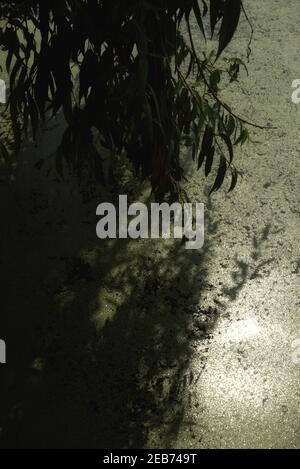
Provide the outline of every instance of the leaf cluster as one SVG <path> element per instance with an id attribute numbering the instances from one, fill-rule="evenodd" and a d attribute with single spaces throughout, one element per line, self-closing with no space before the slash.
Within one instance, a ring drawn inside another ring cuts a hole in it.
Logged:
<path id="1" fill-rule="evenodd" d="M 57 152 L 57 169 L 61 175 L 66 163 L 77 170 L 79 176 L 86 167 L 94 177 L 101 177 L 101 157 L 93 142 L 93 127 L 99 131 L 103 148 L 126 156 L 133 164 L 139 177 L 150 180 L 156 197 L 160 199 L 169 194 L 176 199 L 180 193 L 184 173 L 179 158 L 183 144 L 191 147 L 193 157 L 200 169 L 203 165 L 206 177 L 210 174 L 217 156 L 217 175 L 211 191 L 220 189 L 228 169 L 231 175 L 230 191 L 235 187 L 238 173 L 233 164 L 235 146 L 248 140 L 248 132 L 243 122 L 219 96 L 220 81 L 225 74 L 232 81 L 237 80 L 241 62 L 238 58 L 227 62 L 225 68 L 216 65 L 216 61 L 233 38 L 243 8 L 241 0 L 88 0 L 32 0 L 18 4 L 14 10 L 2 11 L 1 18 L 5 23 L 0 32 L 0 48 L 6 52 L 6 68 L 9 75 L 10 96 L 8 104 L 11 115 L 16 151 L 20 149 L 23 138 L 30 132 L 35 139 L 40 122 L 62 111 L 68 124 Z M 211 36 L 217 35 L 218 47 L 216 54 L 203 54 L 208 29 Z M 202 37 L 203 50 L 196 50 L 195 35 Z M 191 27 L 192 22 L 197 25 L 197 30 Z M 74 85 L 78 80 L 78 94 Z M 182 32 L 184 24 L 188 33 Z"/>

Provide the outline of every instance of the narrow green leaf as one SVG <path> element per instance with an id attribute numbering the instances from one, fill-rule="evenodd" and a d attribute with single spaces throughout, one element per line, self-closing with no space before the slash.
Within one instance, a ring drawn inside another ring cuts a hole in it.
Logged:
<path id="1" fill-rule="evenodd" d="M 215 151 L 215 147 L 213 146 L 207 154 L 205 166 L 205 175 L 206 177 L 210 174 L 213 162 Z"/>
<path id="2" fill-rule="evenodd" d="M 231 169 L 232 173 L 232 179 L 230 187 L 228 191 L 229 192 L 233 191 L 233 190 L 235 187 L 237 183 L 238 177 L 238 173 L 236 169 L 237 168 L 233 168 Z"/>
<path id="3" fill-rule="evenodd" d="M 224 180 L 227 168 L 227 164 L 226 159 L 221 153 L 220 158 L 220 163 L 215 181 L 213 186 L 210 192 L 210 194 L 215 191 L 216 191 L 221 187 Z"/>
<path id="4" fill-rule="evenodd" d="M 235 120 L 232 115 L 229 115 L 227 126 L 227 132 L 228 136 L 231 136 L 233 133 L 235 129 Z"/>
<path id="5" fill-rule="evenodd" d="M 248 130 L 242 127 L 240 135 L 236 141 L 235 141 L 234 145 L 238 145 L 240 143 L 242 145 L 246 142 L 249 137 Z"/>
<path id="6" fill-rule="evenodd" d="M 230 42 L 234 34 L 238 24 L 240 16 L 241 10 L 241 0 L 227 0 L 224 6 L 224 10 L 222 22 L 220 30 L 219 39 L 219 46 L 216 59 L 217 59 Z"/>
<path id="7" fill-rule="evenodd" d="M 234 155 L 232 142 L 231 141 L 227 134 L 220 134 L 221 137 L 225 143 L 228 149 L 229 156 L 230 162 L 231 163 L 233 159 Z"/>
<path id="8" fill-rule="evenodd" d="M 213 139 L 213 131 L 211 127 L 210 126 L 206 126 L 202 141 L 202 143 L 200 153 L 198 159 L 198 168 L 199 170 L 203 163 L 205 158 L 211 150 L 212 149 Z"/>
<path id="9" fill-rule="evenodd" d="M 202 16 L 198 2 L 198 0 L 194 0 L 193 3 L 193 10 L 199 27 L 202 33 L 204 38 L 206 39 L 205 31 L 204 28 L 203 23 Z"/>
<path id="10" fill-rule="evenodd" d="M 210 20 L 211 32 L 211 36 L 212 38 L 214 33 L 215 27 L 216 25 L 221 16 L 222 8 L 222 0 L 210 0 Z"/>

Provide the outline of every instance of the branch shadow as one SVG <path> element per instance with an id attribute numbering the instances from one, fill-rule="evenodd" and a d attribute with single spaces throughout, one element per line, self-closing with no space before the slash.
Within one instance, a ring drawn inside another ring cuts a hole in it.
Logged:
<path id="1" fill-rule="evenodd" d="M 14 174 L 16 182 L 0 185 L 2 246 L 0 255 L 2 295 L 0 326 L 1 337 L 7 341 L 7 365 L 0 370 L 3 377 L 0 405 L 0 448 L 171 448 L 181 426 L 188 419 L 192 390 L 199 380 L 205 363 L 196 371 L 189 366 L 196 345 L 207 344 L 225 304 L 221 303 L 216 308 L 206 308 L 203 296 L 211 286 L 207 282 L 209 265 L 217 238 L 218 223 L 212 219 L 213 207 L 210 199 L 206 207 L 204 248 L 200 251 L 186 250 L 180 242 L 169 240 L 122 240 L 102 241 L 95 239 L 96 205 L 103 200 L 109 201 L 111 196 L 91 185 L 80 189 L 72 178 L 60 182 L 52 171 L 53 159 L 47 160 L 47 154 L 51 154 L 59 135 L 36 148 L 29 146 L 22 156 L 21 169 Z M 270 230 L 268 225 L 260 236 L 252 240 L 251 263 L 235 258 L 237 269 L 232 273 L 233 286 L 223 287 L 223 296 L 233 302 L 247 281 L 262 274 L 273 259 L 260 262 L 263 244 L 268 238 Z M 41 159 L 45 162 L 42 167 L 38 164 Z"/>
<path id="2" fill-rule="evenodd" d="M 228 298 L 228 300 L 232 302 L 236 300 L 240 292 L 249 280 L 260 278 L 267 274 L 267 267 L 274 263 L 277 259 L 273 258 L 262 260 L 261 259 L 264 255 L 263 248 L 264 244 L 268 241 L 271 230 L 271 224 L 267 224 L 262 231 L 259 236 L 252 236 L 252 249 L 250 255 L 251 261 L 249 262 L 239 259 L 237 253 L 234 258 L 234 261 L 236 269 L 232 272 L 231 277 L 233 282 L 233 286 L 225 286 L 223 289 L 224 296 Z"/>
<path id="3" fill-rule="evenodd" d="M 41 170 L 35 163 L 41 159 L 41 148 L 28 147 L 23 160 L 27 162 L 17 176 L 14 184 L 1 185 L 2 233 L 1 265 L 3 294 L 0 331 L 7 344 L 8 364 L 0 370 L 3 377 L 0 407 L 0 448 L 138 448 L 149 446 L 166 448 L 171 446 L 185 414 L 189 399 L 188 386 L 198 379 L 188 368 L 195 341 L 206 340 L 208 331 L 195 312 L 205 286 L 207 264 L 213 249 L 213 236 L 218 226 L 209 219 L 209 209 L 206 215 L 206 244 L 202 252 L 186 250 L 180 242 L 169 240 L 124 240 L 98 241 L 95 234 L 95 208 L 104 196 L 90 186 L 83 191 L 90 196 L 82 198 L 75 183 L 59 182 L 44 165 Z M 207 311 L 212 328 L 218 316 Z"/>

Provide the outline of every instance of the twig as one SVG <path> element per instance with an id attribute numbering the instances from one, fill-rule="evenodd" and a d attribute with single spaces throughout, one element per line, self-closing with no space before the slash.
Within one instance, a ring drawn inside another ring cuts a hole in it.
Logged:
<path id="1" fill-rule="evenodd" d="M 205 76 L 204 71 L 203 73 L 202 67 L 196 52 L 191 31 L 190 25 L 188 21 L 187 20 L 187 25 L 191 46 L 197 62 L 199 72 L 210 93 L 211 93 L 214 98 L 219 104 L 222 107 L 230 114 L 241 122 L 243 122 L 243 123 L 262 130 L 269 129 L 276 129 L 276 127 L 266 126 L 259 125 L 242 118 L 233 112 L 226 103 L 223 102 L 217 95 L 211 87 Z"/>

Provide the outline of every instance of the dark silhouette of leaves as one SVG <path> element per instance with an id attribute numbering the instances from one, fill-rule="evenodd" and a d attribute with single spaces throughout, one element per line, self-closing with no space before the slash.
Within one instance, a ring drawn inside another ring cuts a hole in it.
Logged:
<path id="1" fill-rule="evenodd" d="M 226 0 L 223 7 L 223 15 L 222 22 L 219 35 L 219 46 L 217 54 L 217 59 L 223 51 L 228 45 L 233 37 L 239 21 L 241 10 L 241 0 Z"/>
<path id="2" fill-rule="evenodd" d="M 218 190 L 222 185 L 224 180 L 227 168 L 227 162 L 225 157 L 221 153 L 220 158 L 220 163 L 215 181 L 213 186 L 210 192 L 211 193 Z"/>
<path id="3" fill-rule="evenodd" d="M 57 154 L 57 170 L 62 174 L 65 160 L 80 176 L 84 167 L 89 166 L 90 175 L 97 179 L 101 148 L 96 148 L 91 137 L 92 128 L 97 130 L 103 148 L 114 153 L 127 155 L 141 178 L 149 180 L 156 198 L 161 199 L 167 195 L 177 198 L 184 175 L 180 159 L 181 145 L 192 147 L 193 158 L 198 157 L 198 169 L 205 163 L 204 173 L 207 177 L 212 170 L 215 154 L 221 154 L 217 139 L 222 139 L 228 150 L 230 165 L 234 158 L 233 144 L 244 144 L 248 138 L 248 133 L 243 123 L 218 96 L 221 80 L 226 73 L 230 81 L 236 80 L 242 62 L 237 58 L 228 62 L 228 70 L 220 70 L 215 66 L 214 56 L 205 57 L 196 49 L 193 39 L 195 32 L 189 23 L 196 17 L 197 32 L 205 38 L 205 17 L 208 13 L 212 34 L 220 21 L 218 57 L 234 36 L 241 12 L 241 0 L 148 0 L 116 1 L 55 0 L 33 1 L 14 3 L 13 7 L 1 10 L 1 19 L 5 15 L 6 27 L 0 33 L 0 48 L 6 52 L 6 69 L 10 78 L 10 95 L 8 105 L 10 109 L 16 152 L 30 128 L 35 139 L 40 121 L 63 111 L 68 125 Z M 223 180 L 223 161 L 221 157 L 220 173 L 215 184 L 215 189 Z M 188 34 L 183 36 L 180 24 L 182 20 L 186 21 Z M 233 186 L 237 183 L 233 172 Z"/>

